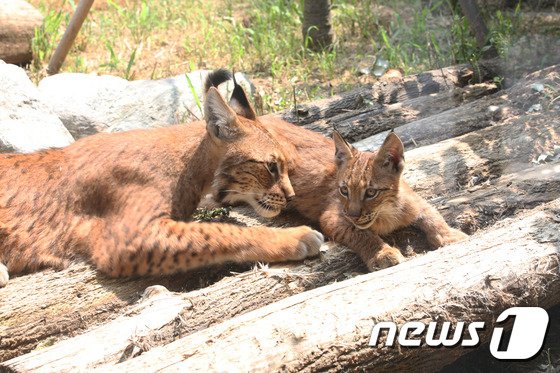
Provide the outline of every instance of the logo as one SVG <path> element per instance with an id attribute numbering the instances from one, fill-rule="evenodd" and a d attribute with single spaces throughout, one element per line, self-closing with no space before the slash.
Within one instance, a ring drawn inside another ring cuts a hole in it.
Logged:
<path id="1" fill-rule="evenodd" d="M 548 312 L 540 307 L 513 307 L 502 312 L 498 317 L 490 341 L 490 352 L 496 358 L 502 360 L 524 360 L 532 358 L 541 350 L 547 331 L 549 320 Z M 401 347 L 420 347 L 423 342 L 430 347 L 455 347 L 459 345 L 466 347 L 476 347 L 480 343 L 479 330 L 484 330 L 486 323 L 479 321 L 468 323 L 461 321 L 455 323 L 447 322 L 440 323 L 436 321 L 425 324 L 419 321 L 411 321 L 404 324 L 399 329 L 396 323 L 387 321 L 374 324 L 368 345 L 374 347 L 378 346 L 381 332 L 386 331 L 387 335 L 383 345 L 389 347 L 393 346 L 396 339 Z M 510 335 L 504 335 L 504 324 L 510 321 L 514 322 Z"/>

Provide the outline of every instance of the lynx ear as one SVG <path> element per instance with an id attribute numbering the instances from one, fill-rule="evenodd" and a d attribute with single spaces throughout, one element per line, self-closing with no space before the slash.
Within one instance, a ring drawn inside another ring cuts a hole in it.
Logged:
<path id="1" fill-rule="evenodd" d="M 379 149 L 377 154 L 377 158 L 379 163 L 381 167 L 390 169 L 392 172 L 399 173 L 403 171 L 404 165 L 404 147 L 402 142 L 398 136 L 394 132 L 390 132 L 384 141 L 383 145 Z"/>
<path id="2" fill-rule="evenodd" d="M 216 88 L 210 87 L 206 95 L 204 108 L 205 120 L 207 124 L 207 130 L 210 135 L 221 140 L 234 140 L 241 134 L 241 130 L 238 125 L 236 119 L 236 113 L 229 107 Z"/>
<path id="3" fill-rule="evenodd" d="M 343 138 L 338 131 L 334 130 L 333 133 L 333 138 L 335 145 L 335 160 L 337 167 L 341 167 L 347 163 L 353 156 L 353 147 L 349 144 Z"/>
<path id="4" fill-rule="evenodd" d="M 233 110 L 239 115 L 252 120 L 256 120 L 256 114 L 251 104 L 250 103 L 244 90 L 237 82 L 235 78 L 235 74 L 233 74 L 233 79 L 234 87 L 229 103 Z"/>

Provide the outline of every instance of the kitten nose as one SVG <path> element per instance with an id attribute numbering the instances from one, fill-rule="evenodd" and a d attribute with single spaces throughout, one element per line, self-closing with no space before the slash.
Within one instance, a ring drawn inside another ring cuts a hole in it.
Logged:
<path id="1" fill-rule="evenodd" d="M 354 218 L 359 218 L 361 215 L 361 206 L 357 205 L 353 205 L 351 204 L 349 205 L 346 211 L 346 215 L 349 217 Z"/>

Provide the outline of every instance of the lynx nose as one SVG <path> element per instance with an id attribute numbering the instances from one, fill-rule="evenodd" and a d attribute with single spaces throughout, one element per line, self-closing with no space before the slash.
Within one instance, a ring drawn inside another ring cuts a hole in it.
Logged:
<path id="1" fill-rule="evenodd" d="M 281 182 L 281 186 L 282 190 L 284 193 L 285 197 L 288 201 L 294 198 L 295 196 L 295 192 L 288 177 L 286 176 L 282 178 Z"/>

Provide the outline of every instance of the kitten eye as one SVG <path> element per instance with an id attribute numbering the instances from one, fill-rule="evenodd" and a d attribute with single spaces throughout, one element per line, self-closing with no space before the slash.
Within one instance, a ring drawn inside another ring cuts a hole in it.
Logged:
<path id="1" fill-rule="evenodd" d="M 269 172 L 274 175 L 278 174 L 278 166 L 276 162 L 268 162 L 266 166 Z"/>
<path id="2" fill-rule="evenodd" d="M 380 191 L 377 189 L 369 188 L 366 190 L 365 197 L 368 199 L 372 199 L 377 197 Z"/>
<path id="3" fill-rule="evenodd" d="M 339 191 L 342 196 L 347 197 L 348 195 L 348 190 L 347 186 L 343 185 L 341 187 L 340 185 Z"/>

